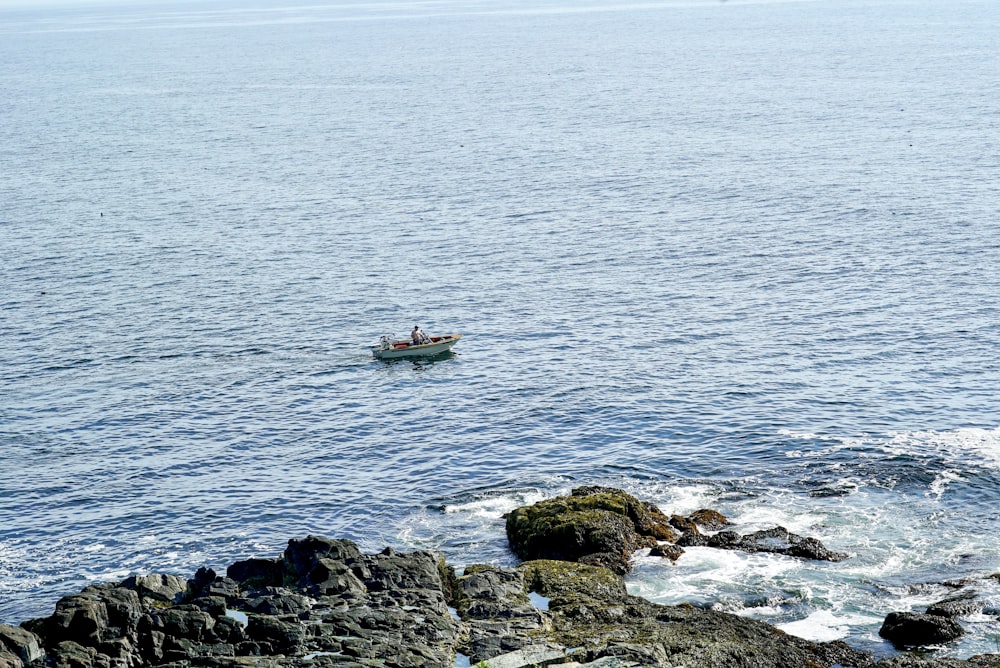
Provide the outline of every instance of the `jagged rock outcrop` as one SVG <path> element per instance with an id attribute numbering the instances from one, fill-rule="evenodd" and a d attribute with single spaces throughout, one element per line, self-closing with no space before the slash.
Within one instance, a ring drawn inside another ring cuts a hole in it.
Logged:
<path id="1" fill-rule="evenodd" d="M 871 666 L 871 658 L 838 643 L 815 644 L 789 636 L 764 623 L 690 606 L 661 606 L 628 594 L 621 575 L 601 566 L 552 560 L 531 560 L 516 568 L 471 566 L 458 576 L 437 555 L 429 552 L 362 554 L 352 542 L 313 537 L 291 541 L 281 558 L 244 560 L 233 565 L 223 577 L 203 568 L 181 585 L 158 577 L 94 586 L 60 600 L 52 616 L 0 634 L 4 648 L 3 658 L 13 668 L 27 664 L 42 667 L 42 650 L 52 668 L 137 668 L 141 666 L 206 666 L 211 668 L 335 666 L 453 667 L 456 653 L 495 666 L 511 668 L 571 661 L 590 666 L 666 665 L 731 666 L 738 660 L 757 666 Z"/>
<path id="2" fill-rule="evenodd" d="M 690 606 L 662 606 L 628 594 L 623 579 L 611 570 L 593 565 L 553 560 L 532 560 L 515 569 L 477 565 L 456 578 L 456 608 L 469 629 L 468 639 L 460 648 L 472 661 L 488 660 L 490 666 L 508 664 L 494 662 L 497 656 L 540 656 L 546 656 L 547 665 L 567 661 L 598 665 L 613 659 L 621 665 L 671 666 L 686 665 L 720 668 L 743 664 L 762 667 L 797 666 L 874 666 L 872 658 L 841 643 L 816 644 L 790 636 L 765 623 Z M 532 603 L 528 593 L 543 596 L 541 608 Z"/>
<path id="3" fill-rule="evenodd" d="M 721 549 L 737 550 L 751 553 L 766 552 L 814 560 L 839 561 L 847 558 L 848 554 L 831 551 L 815 538 L 805 537 L 789 532 L 784 527 L 778 526 L 773 528 L 742 535 L 734 531 L 727 530 L 708 536 L 697 533 L 686 531 L 676 543 L 682 547 L 705 546 Z"/>
<path id="4" fill-rule="evenodd" d="M 116 668 L 195 665 L 218 667 L 254 665 L 289 666 L 302 664 L 307 656 L 335 665 L 360 665 L 377 660 L 381 665 L 405 668 L 420 666 L 452 667 L 458 624 L 450 615 L 445 596 L 452 578 L 440 555 L 422 551 L 401 555 L 390 549 L 375 555 L 363 555 L 352 542 L 311 536 L 291 541 L 281 558 L 238 561 L 221 577 L 209 569 L 200 569 L 191 580 L 163 575 L 134 576 L 119 583 L 93 586 L 60 600 L 52 617 L 25 623 L 25 628 L 0 635 L 4 647 L 13 646 L 19 662 L 11 666 L 40 664 L 42 647 L 51 666 Z M 31 638 L 38 640 L 32 651 Z"/>
<path id="5" fill-rule="evenodd" d="M 506 520 L 506 531 L 511 548 L 522 559 L 552 559 L 601 565 L 623 575 L 630 570 L 630 559 L 637 549 L 657 546 L 658 541 L 675 542 L 680 535 L 670 523 L 670 519 L 652 504 L 643 502 L 620 490 L 603 487 L 580 487 L 572 491 L 571 495 L 547 500 L 511 511 Z"/>
<path id="6" fill-rule="evenodd" d="M 29 664 L 43 658 L 44 654 L 40 639 L 34 634 L 22 628 L 0 624 L 0 667 L 15 666 L 22 664 Z"/>
<path id="7" fill-rule="evenodd" d="M 466 569 L 463 575 L 453 580 L 453 603 L 459 617 L 465 622 L 464 639 L 460 644 L 464 654 L 482 659 L 522 649 L 534 644 L 534 638 L 544 625 L 544 616 L 530 601 L 521 571 L 485 566 L 474 566 Z"/>
<path id="8" fill-rule="evenodd" d="M 569 496 L 553 498 L 513 510 L 506 518 L 506 530 L 511 547 L 521 559 L 556 559 L 605 566 L 621 574 L 629 572 L 633 553 L 640 548 L 651 548 L 651 554 L 675 560 L 683 553 L 683 547 L 699 546 L 755 552 L 767 552 L 808 559 L 838 561 L 848 558 L 846 554 L 828 550 L 818 539 L 796 535 L 781 526 L 744 535 L 723 528 L 730 525 L 725 516 L 714 510 L 702 509 L 686 517 L 675 515 L 668 517 L 653 504 L 641 501 L 621 490 L 603 487 L 582 487 L 573 490 Z M 710 535 L 701 531 L 718 531 Z"/>
<path id="9" fill-rule="evenodd" d="M 952 618 L 967 616 L 975 614 L 983 611 L 985 604 L 974 591 L 967 591 L 931 604 L 926 610 L 926 614 Z"/>
<path id="10" fill-rule="evenodd" d="M 453 668 L 459 659 L 496 668 L 572 665 L 582 668 L 633 668 L 645 666 L 856 668 L 925 666 L 976 668 L 997 663 L 998 656 L 936 662 L 904 656 L 880 661 L 841 642 L 815 643 L 791 636 L 765 623 L 690 605 L 664 606 L 628 594 L 623 577 L 632 549 L 650 545 L 669 551 L 679 533 L 792 554 L 821 558 L 815 544 L 778 528 L 744 537 L 725 531 L 726 519 L 712 510 L 672 519 L 616 489 L 580 488 L 572 496 L 513 512 L 507 526 L 523 546 L 576 559 L 529 559 L 516 568 L 473 564 L 458 574 L 433 552 L 399 553 L 389 547 L 377 554 L 363 554 L 353 542 L 313 536 L 291 540 L 280 557 L 244 559 L 231 565 L 224 576 L 204 567 L 188 580 L 168 575 L 133 576 L 117 583 L 95 585 L 59 600 L 51 617 L 25 622 L 21 628 L 0 625 L 0 668 L 365 668 Z M 974 595 L 963 594 L 930 606 L 938 614 L 899 613 L 886 621 L 885 636 L 906 645 L 941 642 L 962 631 L 954 619 L 977 606 Z"/>

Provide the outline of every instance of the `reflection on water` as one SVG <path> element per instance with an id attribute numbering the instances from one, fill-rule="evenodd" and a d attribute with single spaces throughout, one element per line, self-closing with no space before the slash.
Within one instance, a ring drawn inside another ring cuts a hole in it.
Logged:
<path id="1" fill-rule="evenodd" d="M 514 563 L 504 537 L 503 512 L 584 483 L 617 485 L 678 513 L 716 506 L 750 529 L 780 524 L 853 557 L 817 571 L 784 562 L 688 554 L 675 566 L 642 562 L 632 585 L 658 601 L 681 597 L 872 645 L 878 616 L 929 603 L 911 587 L 957 578 L 978 582 L 996 570 L 1000 387 L 998 194 L 982 148 L 994 125 L 997 4 L 905 0 L 844 10 L 840 3 L 651 2 L 605 10 L 527 0 L 497 13 L 454 3 L 240 9 L 216 5 L 163 14 L 146 6 L 0 9 L 4 166 L 0 223 L 0 622 L 48 615 L 59 596 L 139 571 L 179 573 L 282 552 L 289 538 L 313 533 L 355 539 L 364 550 L 438 548 L 456 563 Z M 441 358 L 376 362 L 367 346 L 388 327 L 416 322 L 431 332 L 462 331 L 469 338 Z M 983 650 L 990 624 L 970 619 L 967 638 L 945 650 L 959 656 Z"/>

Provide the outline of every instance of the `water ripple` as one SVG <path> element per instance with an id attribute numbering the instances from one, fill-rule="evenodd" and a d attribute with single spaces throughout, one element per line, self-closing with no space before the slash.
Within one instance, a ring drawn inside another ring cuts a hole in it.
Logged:
<path id="1" fill-rule="evenodd" d="M 998 201 L 985 139 L 992 127 L 995 7 L 973 3 L 961 14 L 922 0 L 842 12 L 828 3 L 663 2 L 636 7 L 525 2 L 483 17 L 484 5 L 419 5 L 402 18 L 388 5 L 158 13 L 145 8 L 0 10 L 0 86 L 5 92 L 3 211 L 0 222 L 0 620 L 11 623 L 50 612 L 56 598 L 90 582 L 150 569 L 181 573 L 281 550 L 287 538 L 312 532 L 353 538 L 372 551 L 389 544 L 443 550 L 454 563 L 514 561 L 504 542 L 502 513 L 580 484 L 617 484 L 678 513 L 717 505 L 748 526 L 772 520 L 819 534 L 857 559 L 827 578 L 769 563 L 705 561 L 668 572 L 646 563 L 637 584 L 655 596 L 716 596 L 724 607 L 791 623 L 832 615 L 854 643 L 870 643 L 871 624 L 851 612 L 907 603 L 901 592 L 916 579 L 981 576 L 995 550 L 998 455 Z M 365 345 L 416 323 L 431 332 L 463 332 L 454 354 L 432 361 L 372 361 Z M 957 646 L 958 655 L 986 649 L 984 631 Z M 812 588 L 796 605 L 761 605 Z"/>

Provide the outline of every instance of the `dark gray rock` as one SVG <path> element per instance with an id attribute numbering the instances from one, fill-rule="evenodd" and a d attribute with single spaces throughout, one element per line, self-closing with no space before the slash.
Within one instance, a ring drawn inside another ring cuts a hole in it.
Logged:
<path id="1" fill-rule="evenodd" d="M 250 616 L 246 632 L 247 638 L 263 646 L 268 645 L 271 649 L 271 653 L 285 654 L 286 655 L 303 653 L 304 649 L 305 631 L 303 626 L 296 617 L 276 617 L 268 615 L 255 614 Z"/>
<path id="2" fill-rule="evenodd" d="M 533 643 L 507 653 L 495 656 L 488 661 L 490 668 L 523 668 L 530 666 L 546 665 L 552 663 L 563 663 L 568 655 L 567 649 L 559 645 L 548 643 Z"/>
<path id="3" fill-rule="evenodd" d="M 170 636 L 166 636 L 162 648 L 163 661 L 167 663 L 179 662 L 185 662 L 199 655 L 198 650 L 199 644 L 187 638 Z"/>
<path id="4" fill-rule="evenodd" d="M 670 516 L 669 521 L 672 527 L 682 534 L 685 532 L 690 531 L 696 533 L 700 533 L 697 523 L 687 517 L 674 514 Z"/>
<path id="5" fill-rule="evenodd" d="M 557 514 L 540 518 L 554 526 L 564 526 L 571 537 L 578 528 L 588 549 L 576 561 L 530 560 L 515 568 L 470 565 L 460 577 L 432 552 L 361 554 L 354 543 L 314 536 L 292 541 L 279 559 L 244 560 L 227 571 L 240 579 L 201 569 L 180 591 L 179 582 L 134 580 L 92 587 L 59 601 L 51 618 L 26 623 L 23 632 L 0 626 L 0 668 L 23 668 L 23 657 L 33 656 L 34 668 L 100 668 L 351 668 L 381 666 L 388 668 L 453 668 L 455 651 L 477 662 L 572 662 L 592 668 L 667 666 L 769 668 L 875 668 L 874 658 L 840 643 L 814 643 L 787 635 L 762 622 L 686 605 L 664 606 L 627 594 L 618 550 L 642 541 L 667 551 L 680 546 L 652 535 L 666 518 L 646 504 L 616 495 L 606 488 L 580 488 L 571 502 L 560 502 L 575 516 L 562 525 Z M 674 522 L 686 530 L 677 540 L 820 559 L 822 545 L 779 528 L 746 536 L 723 530 L 709 537 L 701 532 L 721 527 L 707 512 L 700 523 L 690 516 Z M 964 663 L 896 662 L 892 666 L 986 667 L 974 658 Z M 961 595 L 938 603 L 943 611 L 960 612 L 972 599 Z M 228 616 L 234 609 L 248 613 L 246 624 Z M 925 615 L 946 628 L 955 621 L 941 616 Z M 626 534 L 605 537 L 602 532 L 621 526 Z M 35 649 L 29 649 L 32 632 L 37 636 Z M 924 634 L 920 642 L 940 642 Z"/>
<path id="6" fill-rule="evenodd" d="M 743 548 L 743 537 L 735 531 L 729 530 L 723 530 L 709 537 L 707 545 L 714 548 L 738 550 Z"/>
<path id="7" fill-rule="evenodd" d="M 687 516 L 671 515 L 670 520 L 671 525 L 681 533 L 691 532 L 695 534 L 700 534 L 702 529 L 712 532 L 721 530 L 730 524 L 727 518 L 722 514 L 717 511 L 709 509 L 701 509 Z"/>
<path id="8" fill-rule="evenodd" d="M 0 668 L 23 668 L 24 665 L 20 658 L 3 647 L 0 647 Z"/>
<path id="9" fill-rule="evenodd" d="M 165 602 L 179 602 L 187 592 L 188 586 L 187 580 L 178 576 L 164 574 L 133 575 L 119 583 L 119 587 L 136 591 L 140 597 Z"/>
<path id="10" fill-rule="evenodd" d="M 321 559 L 325 558 L 349 564 L 361 560 L 361 554 L 356 544 L 348 540 L 327 538 L 311 535 L 303 539 L 294 539 L 290 540 L 282 558 L 285 576 L 288 581 L 297 583 L 305 579 Z"/>
<path id="11" fill-rule="evenodd" d="M 228 602 L 226 598 L 219 596 L 203 596 L 196 598 L 190 599 L 190 604 L 196 606 L 214 618 L 218 619 L 224 616 L 228 607 Z"/>
<path id="12" fill-rule="evenodd" d="M 307 612 L 316 604 L 316 600 L 310 597 L 285 588 L 270 587 L 256 595 L 245 600 L 244 606 L 247 611 L 274 616 L 294 614 L 298 615 Z"/>
<path id="13" fill-rule="evenodd" d="M 163 659 L 163 646 L 166 639 L 166 634 L 162 631 L 154 628 L 154 623 L 151 617 L 147 616 L 140 620 L 138 635 L 138 646 L 139 654 L 152 664 L 160 663 Z"/>
<path id="14" fill-rule="evenodd" d="M 463 575 L 456 579 L 456 606 L 461 610 L 475 602 L 485 600 L 498 602 L 508 606 L 528 605 L 529 599 L 525 592 L 524 574 L 520 571 L 486 566 L 473 566 L 466 569 Z"/>
<path id="15" fill-rule="evenodd" d="M 119 637 L 102 643 L 97 649 L 97 654 L 95 658 L 103 660 L 105 656 L 112 666 L 137 666 L 142 665 L 137 648 L 129 638 Z"/>
<path id="16" fill-rule="evenodd" d="M 948 617 L 908 612 L 894 612 L 887 615 L 879 632 L 880 636 L 884 637 L 898 647 L 911 647 L 938 644 L 948 642 L 962 636 L 965 632 L 958 623 Z"/>
<path id="17" fill-rule="evenodd" d="M 542 627 L 546 619 L 544 613 L 531 605 L 524 573 L 518 570 L 486 566 L 468 567 L 462 576 L 456 578 L 454 582 L 455 607 L 465 623 L 468 640 L 463 644 L 464 652 L 477 661 L 485 660 L 526 647 L 534 642 L 531 636 Z"/>
<path id="18" fill-rule="evenodd" d="M 220 616 L 215 618 L 215 624 L 213 628 L 213 632 L 215 637 L 219 643 L 225 643 L 235 645 L 246 640 L 244 631 L 245 629 L 244 625 L 236 620 L 227 616 Z"/>
<path id="19" fill-rule="evenodd" d="M 371 591 L 407 589 L 425 589 L 442 590 L 443 559 L 439 555 L 429 552 L 416 552 L 405 554 L 399 554 L 392 551 L 374 555 L 367 555 L 362 559 L 366 567 L 363 581 L 364 587 Z"/>
<path id="20" fill-rule="evenodd" d="M 204 588 L 217 580 L 218 575 L 213 569 L 206 567 L 201 567 L 196 572 L 194 576 L 188 580 L 188 593 L 190 597 L 196 597 L 206 595 L 203 591 Z"/>
<path id="21" fill-rule="evenodd" d="M 650 552 L 650 556 L 665 558 L 675 562 L 684 552 L 683 548 L 677 545 L 664 544 L 651 548 Z"/>
<path id="22" fill-rule="evenodd" d="M 808 559 L 831 561 L 839 561 L 846 559 L 848 555 L 827 549 L 819 540 L 809 537 L 803 537 L 787 531 L 784 527 L 777 527 L 744 535 L 732 530 L 724 530 L 709 536 L 688 530 L 681 535 L 676 544 L 682 547 L 707 546 L 720 549 L 737 550 L 753 553 L 767 552 Z"/>
<path id="23" fill-rule="evenodd" d="M 0 624 L 0 651 L 5 651 L 24 664 L 29 664 L 44 657 L 41 640 L 34 633 L 22 628 Z"/>
<path id="24" fill-rule="evenodd" d="M 338 595 L 350 592 L 357 594 L 365 593 L 366 585 L 355 574 L 349 565 L 344 562 L 325 557 L 319 559 L 304 579 L 309 583 L 309 589 L 317 595 L 324 596 Z"/>
<path id="25" fill-rule="evenodd" d="M 200 593 L 202 597 L 212 597 L 221 598 L 230 603 L 234 602 L 240 599 L 242 595 L 242 591 L 239 583 L 230 577 L 218 577 L 212 582 L 206 585 L 201 589 Z"/>
<path id="26" fill-rule="evenodd" d="M 113 638 L 121 636 L 130 636 L 134 634 L 139 620 L 143 614 L 143 606 L 139 594 L 135 590 L 109 585 L 99 585 L 85 588 L 81 594 L 94 597 L 102 603 L 106 617 L 101 620 L 103 627 L 100 634 L 102 638 Z"/>
<path id="27" fill-rule="evenodd" d="M 683 532 L 683 533 L 676 542 L 676 545 L 682 547 L 693 547 L 708 546 L 710 537 L 702 534 L 697 531 L 688 530 Z"/>
<path id="28" fill-rule="evenodd" d="M 950 597 L 932 604 L 926 609 L 926 614 L 946 617 L 951 618 L 967 616 L 982 612 L 985 604 L 978 596 L 975 592 L 963 592 L 965 593 Z"/>
<path id="29" fill-rule="evenodd" d="M 171 638 L 182 638 L 196 642 L 200 642 L 206 639 L 215 639 L 212 633 L 215 623 L 214 618 L 197 606 L 189 604 L 154 610 L 149 613 L 148 618 L 151 622 L 149 629 L 160 632 Z"/>
<path id="30" fill-rule="evenodd" d="M 743 537 L 740 542 L 738 549 L 749 552 L 768 552 L 809 559 L 832 561 L 839 561 L 846 559 L 848 555 L 829 550 L 816 538 L 803 537 L 789 532 L 783 527 L 778 526 L 771 529 L 754 532 Z"/>
<path id="31" fill-rule="evenodd" d="M 226 576 L 244 587 L 253 588 L 260 588 L 272 586 L 281 586 L 284 582 L 285 565 L 281 558 L 266 559 L 262 558 L 252 558 L 235 562 L 227 568 Z"/>
<path id="32" fill-rule="evenodd" d="M 93 668 L 97 666 L 110 666 L 110 660 L 106 656 L 104 661 L 99 661 L 96 648 L 83 646 L 68 639 L 57 644 L 49 651 L 52 668 Z"/>
<path id="33" fill-rule="evenodd" d="M 47 620 L 45 638 L 54 643 L 69 641 L 87 647 L 95 647 L 106 639 L 106 631 L 108 624 L 108 614 L 106 605 L 94 592 L 88 592 L 64 597 L 57 602 L 54 614 Z"/>

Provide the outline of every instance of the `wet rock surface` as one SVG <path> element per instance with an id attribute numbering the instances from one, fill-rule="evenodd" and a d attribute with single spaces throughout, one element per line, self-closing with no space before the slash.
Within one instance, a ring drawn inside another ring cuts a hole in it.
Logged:
<path id="1" fill-rule="evenodd" d="M 506 518 L 506 531 L 511 549 L 522 559 L 552 559 L 600 565 L 622 574 L 629 572 L 631 556 L 637 549 L 655 547 L 659 541 L 676 542 L 680 535 L 670 523 L 670 519 L 652 504 L 642 502 L 623 491 L 611 488 L 591 486 L 575 488 L 569 496 L 554 498 L 514 510 Z"/>
<path id="2" fill-rule="evenodd" d="M 202 567 L 189 580 L 170 575 L 145 575 L 93 586 L 59 600 L 52 615 L 14 627 L 0 625 L 0 668 L 137 668 L 141 666 L 226 668 L 387 667 L 391 668 L 477 666 L 482 662 L 493 668 L 564 665 L 603 668 L 635 666 L 869 668 L 921 666 L 973 667 L 1000 664 L 1000 655 L 963 661 L 904 655 L 880 661 L 841 642 L 815 643 L 791 636 L 763 622 L 687 605 L 663 606 L 628 594 L 621 573 L 628 567 L 629 548 L 651 546 L 668 551 L 681 534 L 706 537 L 703 530 L 727 534 L 725 518 L 711 511 L 671 518 L 615 489 L 584 488 L 537 511 L 518 514 L 513 531 L 523 545 L 564 558 L 529 559 L 516 568 L 474 565 L 457 574 L 437 553 L 418 551 L 404 554 L 388 548 L 377 554 L 364 554 L 350 541 L 311 536 L 291 540 L 281 556 L 249 559 L 233 563 L 223 575 Z M 961 625 L 945 613 L 964 614 L 976 605 L 970 596 L 956 596 L 931 606 L 938 614 L 896 613 L 887 633 L 905 639 L 936 633 L 942 642 Z M 519 531 L 525 526 L 550 526 L 558 538 L 555 547 Z M 783 530 L 757 534 L 753 539 L 791 547 L 802 544 Z"/>
<path id="3" fill-rule="evenodd" d="M 312 536 L 290 542 L 283 556 L 275 559 L 252 559 L 233 564 L 224 577 L 202 568 L 190 580 L 161 575 L 134 577 L 118 583 L 88 587 L 82 593 L 62 598 L 51 617 L 25 623 L 20 631 L 36 641 L 44 656 L 30 652 L 30 641 L 15 637 L 21 649 L 18 665 L 90 666 L 131 668 L 137 666 L 264 666 L 321 665 L 452 666 L 459 624 L 451 617 L 445 595 L 452 577 L 439 555 L 427 552 L 399 554 L 391 550 L 364 556 L 352 542 Z"/>
<path id="4" fill-rule="evenodd" d="M 984 602 L 980 600 L 975 592 L 970 590 L 937 602 L 929 606 L 926 611 L 926 614 L 954 618 L 972 615 L 981 612 L 984 608 Z"/>
<path id="5" fill-rule="evenodd" d="M 922 646 L 944 643 L 961 637 L 964 632 L 960 624 L 949 617 L 938 615 L 907 612 L 894 612 L 887 615 L 879 633 L 883 637 L 889 640 L 899 647 Z"/>
<path id="6" fill-rule="evenodd" d="M 847 558 L 848 554 L 831 551 L 815 538 L 805 537 L 789 532 L 783 527 L 778 526 L 773 528 L 742 535 L 734 531 L 725 530 L 709 536 L 686 531 L 676 543 L 681 547 L 706 546 L 721 549 L 737 550 L 750 553 L 766 552 L 807 559 L 830 561 L 840 561 Z"/>
<path id="7" fill-rule="evenodd" d="M 506 530 L 511 547 L 521 559 L 556 559 L 604 566 L 620 574 L 630 572 L 632 555 L 640 548 L 651 548 L 651 555 L 676 560 L 684 552 L 683 547 L 701 546 L 750 552 L 768 552 L 812 560 L 841 561 L 849 555 L 828 550 L 818 539 L 796 535 L 779 526 L 745 535 L 726 529 L 730 522 L 720 513 L 710 509 L 699 510 L 686 517 L 675 515 L 668 517 L 652 504 L 643 502 L 620 490 L 603 487 L 579 487 L 566 497 L 559 497 L 516 509 L 506 517 Z"/>

